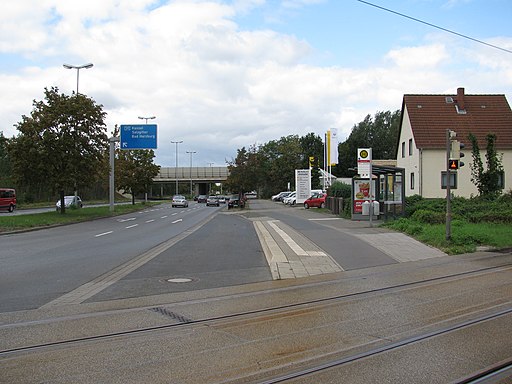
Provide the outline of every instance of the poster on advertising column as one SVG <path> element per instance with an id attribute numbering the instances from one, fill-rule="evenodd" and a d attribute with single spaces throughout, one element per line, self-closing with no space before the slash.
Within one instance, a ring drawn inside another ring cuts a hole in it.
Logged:
<path id="1" fill-rule="evenodd" d="M 311 169 L 296 169 L 295 172 L 296 197 L 296 204 L 303 204 L 306 199 L 310 197 L 311 187 Z"/>
<path id="2" fill-rule="evenodd" d="M 362 213 L 362 204 L 366 201 L 370 202 L 370 184 L 368 179 L 364 179 L 360 180 L 357 179 L 353 181 L 354 189 L 354 203 L 353 212 L 360 214 Z M 372 192 L 371 201 L 375 200 L 376 180 L 372 180 Z"/>

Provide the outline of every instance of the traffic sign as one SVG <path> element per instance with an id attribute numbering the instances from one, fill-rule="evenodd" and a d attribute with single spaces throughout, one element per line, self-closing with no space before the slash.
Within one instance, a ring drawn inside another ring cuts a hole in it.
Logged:
<path id="1" fill-rule="evenodd" d="M 121 140 L 120 145 L 122 150 L 139 149 L 157 149 L 157 124 L 140 124 L 138 125 L 121 125 L 120 130 L 121 136 Z"/>

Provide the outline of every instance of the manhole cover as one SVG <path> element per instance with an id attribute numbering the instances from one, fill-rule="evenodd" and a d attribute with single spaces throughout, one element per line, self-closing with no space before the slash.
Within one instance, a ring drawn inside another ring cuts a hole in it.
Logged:
<path id="1" fill-rule="evenodd" d="M 172 279 L 168 279 L 167 282 L 172 283 L 185 283 L 193 281 L 191 278 L 170 278 Z"/>

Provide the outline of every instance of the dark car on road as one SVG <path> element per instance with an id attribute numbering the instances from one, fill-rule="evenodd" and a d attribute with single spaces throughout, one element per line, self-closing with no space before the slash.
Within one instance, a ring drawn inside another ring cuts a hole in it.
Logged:
<path id="1" fill-rule="evenodd" d="M 207 201 L 207 196 L 205 195 L 199 195 L 197 198 L 197 202 L 200 203 L 206 203 Z"/>
<path id="2" fill-rule="evenodd" d="M 228 204 L 228 209 L 239 207 L 240 208 L 244 208 L 245 204 L 245 197 L 244 199 L 243 195 L 241 199 L 239 195 L 232 195 L 229 197 Z"/>

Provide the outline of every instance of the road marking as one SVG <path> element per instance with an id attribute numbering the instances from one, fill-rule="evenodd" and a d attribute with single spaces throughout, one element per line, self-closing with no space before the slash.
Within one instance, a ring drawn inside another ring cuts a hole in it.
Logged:
<path id="1" fill-rule="evenodd" d="M 173 221 L 172 224 L 179 223 L 177 222 L 182 222 L 183 220 L 184 219 L 180 219 Z"/>
<path id="2" fill-rule="evenodd" d="M 336 220 L 340 220 L 340 218 L 333 217 L 335 218 L 312 218 L 307 220 L 312 221 L 321 221 Z"/>
<path id="3" fill-rule="evenodd" d="M 121 223 L 129 221 L 132 221 L 136 219 L 137 218 L 130 218 L 126 219 L 118 219 L 117 221 Z"/>
<path id="4" fill-rule="evenodd" d="M 168 217 L 167 215 L 163 216 L 162 215 L 161 219 L 164 219 Z"/>
<path id="5" fill-rule="evenodd" d="M 147 220 L 146 223 L 150 223 L 156 221 L 153 219 L 149 220 Z"/>
<path id="6" fill-rule="evenodd" d="M 173 216 L 179 214 L 176 212 L 171 215 Z"/>
<path id="7" fill-rule="evenodd" d="M 64 295 L 42 306 L 41 308 L 46 308 L 64 305 L 75 304 L 80 304 L 86 300 L 112 285 L 133 271 L 137 269 L 177 243 L 193 233 L 210 221 L 216 215 L 211 215 L 202 222 L 178 235 L 172 239 L 157 246 L 112 270 L 108 272 Z"/>
<path id="8" fill-rule="evenodd" d="M 138 224 L 136 224 L 129 226 L 125 227 L 125 229 L 128 229 L 138 226 Z"/>
<path id="9" fill-rule="evenodd" d="M 285 232 L 276 225 L 274 221 L 269 221 L 268 223 L 287 244 L 294 252 L 297 255 L 303 256 L 307 256 L 309 254 L 301 247 Z"/>
<path id="10" fill-rule="evenodd" d="M 109 231 L 107 232 L 95 235 L 95 237 L 99 237 L 113 233 L 113 231 Z"/>

